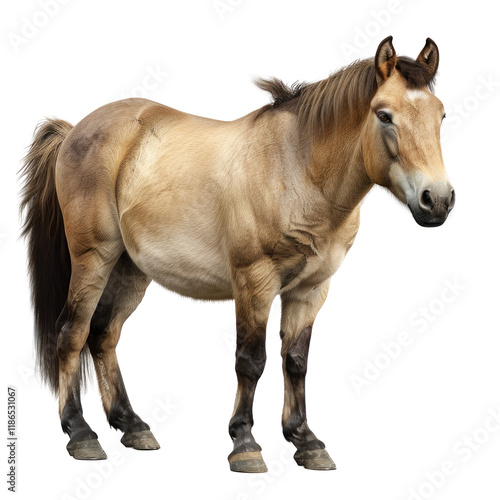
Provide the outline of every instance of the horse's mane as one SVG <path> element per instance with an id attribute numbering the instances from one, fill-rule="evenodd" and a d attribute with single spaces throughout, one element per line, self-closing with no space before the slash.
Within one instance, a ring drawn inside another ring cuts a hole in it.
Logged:
<path id="1" fill-rule="evenodd" d="M 355 118 L 366 112 L 367 108 L 377 89 L 376 71 L 373 58 L 357 61 L 341 69 L 323 80 L 313 83 L 297 82 L 289 86 L 276 78 L 255 80 L 257 86 L 271 94 L 273 101 L 258 110 L 256 118 L 273 109 L 286 109 L 297 114 L 300 128 L 314 135 L 319 134 L 330 124 L 335 124 L 336 119 Z M 402 56 L 398 57 L 396 67 L 406 79 L 410 88 L 417 88 L 428 87 L 432 92 L 434 80 L 425 65 L 410 58 Z"/>

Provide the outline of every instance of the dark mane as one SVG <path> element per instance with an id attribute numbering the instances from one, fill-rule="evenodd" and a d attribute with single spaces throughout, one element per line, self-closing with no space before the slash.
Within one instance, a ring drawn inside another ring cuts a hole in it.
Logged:
<path id="1" fill-rule="evenodd" d="M 296 113 L 298 117 L 300 127 L 304 130 L 313 134 L 321 133 L 328 124 L 334 124 L 336 115 L 345 119 L 347 113 L 353 120 L 365 112 L 377 88 L 376 72 L 373 59 L 365 59 L 353 63 L 341 69 L 324 80 L 313 83 L 297 82 L 289 86 L 277 78 L 259 79 L 255 82 L 258 87 L 270 93 L 273 102 L 259 109 L 256 115 L 256 119 L 270 110 L 277 109 L 286 109 Z M 417 88 L 428 87 L 432 92 L 434 80 L 424 65 L 408 57 L 402 56 L 397 59 L 396 67 L 406 79 L 410 88 Z"/>

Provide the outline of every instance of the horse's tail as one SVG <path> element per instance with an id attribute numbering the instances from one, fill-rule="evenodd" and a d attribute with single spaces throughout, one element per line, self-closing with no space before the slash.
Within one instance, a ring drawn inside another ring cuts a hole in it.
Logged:
<path id="1" fill-rule="evenodd" d="M 57 339 L 56 322 L 66 302 L 71 272 L 70 257 L 64 229 L 62 215 L 57 196 L 55 184 L 55 167 L 58 154 L 62 143 L 72 128 L 72 125 L 62 120 L 52 119 L 43 121 L 36 129 L 34 139 L 24 160 L 20 173 L 23 178 L 22 199 L 20 205 L 21 213 L 25 214 L 22 235 L 27 237 L 28 249 L 28 262 L 31 285 L 31 297 L 33 306 L 35 323 L 35 342 L 37 357 L 37 365 L 43 381 L 47 382 L 53 391 L 57 393 L 59 382 L 59 371 L 57 351 Z"/>

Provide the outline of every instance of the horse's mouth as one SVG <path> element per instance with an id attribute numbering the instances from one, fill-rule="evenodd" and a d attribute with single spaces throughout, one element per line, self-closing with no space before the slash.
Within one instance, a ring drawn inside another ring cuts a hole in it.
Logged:
<path id="1" fill-rule="evenodd" d="M 407 204 L 415 220 L 420 226 L 425 227 L 437 227 L 442 225 L 446 221 L 448 217 L 449 211 L 444 211 L 438 215 L 436 215 L 424 212 L 418 207 L 414 207 L 410 204 Z"/>

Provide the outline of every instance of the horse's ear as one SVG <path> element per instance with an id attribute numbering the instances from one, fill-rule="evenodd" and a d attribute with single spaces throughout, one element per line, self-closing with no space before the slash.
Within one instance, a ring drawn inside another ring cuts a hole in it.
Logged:
<path id="1" fill-rule="evenodd" d="M 433 40 L 427 37 L 426 44 L 418 56 L 416 60 L 420 63 L 424 65 L 427 69 L 432 80 L 435 75 L 437 71 L 439 63 L 439 51 L 437 46 Z"/>
<path id="2" fill-rule="evenodd" d="M 389 36 L 380 43 L 375 56 L 375 66 L 379 83 L 388 79 L 395 70 L 397 59 L 396 53 L 392 43 L 393 36 Z"/>

